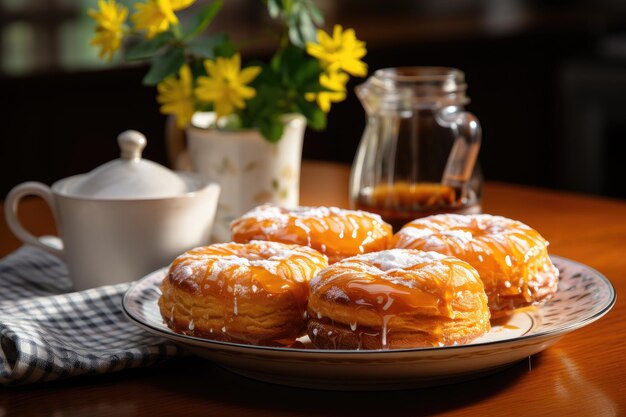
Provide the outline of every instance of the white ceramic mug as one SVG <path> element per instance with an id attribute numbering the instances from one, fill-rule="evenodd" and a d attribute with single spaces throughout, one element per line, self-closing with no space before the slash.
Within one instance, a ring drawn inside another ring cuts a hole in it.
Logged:
<path id="1" fill-rule="evenodd" d="M 12 189 L 5 201 L 5 215 L 9 227 L 18 238 L 24 242 L 38 247 L 61 258 L 67 265 L 76 290 L 136 280 L 154 270 L 167 265 L 178 255 L 188 249 L 208 243 L 221 187 L 214 183 L 204 183 L 194 191 L 171 197 L 136 199 L 107 199 L 74 196 L 65 192 L 67 186 L 81 176 L 75 176 L 58 181 L 50 187 L 38 182 L 26 182 Z M 20 223 L 17 214 L 20 200 L 29 195 L 39 196 L 47 202 L 53 213 L 63 245 L 60 249 L 28 232 Z M 200 180 L 190 175 L 181 173 L 196 182 Z"/>

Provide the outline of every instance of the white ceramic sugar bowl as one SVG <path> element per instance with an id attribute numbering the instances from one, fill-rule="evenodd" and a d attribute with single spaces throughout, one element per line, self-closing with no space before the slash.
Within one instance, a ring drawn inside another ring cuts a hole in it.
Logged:
<path id="1" fill-rule="evenodd" d="M 176 173 L 158 164 L 141 158 L 141 153 L 146 144 L 145 136 L 135 131 L 126 131 L 117 138 L 121 151 L 121 158 L 105 164 L 88 173 L 59 180 L 50 187 L 38 182 L 26 182 L 12 189 L 5 202 L 7 223 L 15 235 L 24 242 L 38 247 L 58 256 L 66 262 L 76 290 L 135 280 L 160 267 L 168 265 L 176 256 L 188 249 L 208 243 L 220 192 L 220 186 L 188 173 Z M 61 249 L 27 232 L 18 220 L 17 211 L 20 200 L 29 195 L 39 196 L 49 204 L 57 224 L 62 244 Z"/>

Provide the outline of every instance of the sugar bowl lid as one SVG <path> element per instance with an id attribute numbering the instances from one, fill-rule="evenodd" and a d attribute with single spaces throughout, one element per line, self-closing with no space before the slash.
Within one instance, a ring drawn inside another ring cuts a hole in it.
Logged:
<path id="1" fill-rule="evenodd" d="M 82 175 L 64 191 L 73 196 L 101 199 L 150 199 L 171 197 L 194 191 L 194 187 L 180 175 L 157 163 L 141 158 L 141 154 L 147 143 L 145 136 L 139 132 L 129 129 L 118 136 L 118 142 L 121 152 L 120 158 L 104 164 L 86 174 Z"/>

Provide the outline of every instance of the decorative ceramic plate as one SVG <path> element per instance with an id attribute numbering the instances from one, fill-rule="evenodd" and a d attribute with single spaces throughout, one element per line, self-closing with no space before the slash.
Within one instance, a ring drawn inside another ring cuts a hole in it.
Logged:
<path id="1" fill-rule="evenodd" d="M 554 344 L 565 334 L 596 321 L 609 311 L 615 303 L 616 293 L 608 279 L 590 267 L 564 258 L 553 256 L 553 261 L 561 273 L 558 291 L 553 299 L 543 306 L 514 314 L 506 323 L 493 325 L 489 333 L 469 344 L 445 347 L 370 351 L 338 350 L 317 350 L 312 348 L 307 337 L 301 338 L 306 348 L 268 347 L 215 341 L 175 333 L 163 324 L 157 304 L 160 293 L 159 286 L 168 269 L 163 268 L 148 275 L 133 285 L 123 299 L 124 312 L 134 322 L 148 331 L 174 341 L 193 353 L 211 360 L 223 367 L 241 375 L 268 382 L 309 388 L 351 390 L 384 390 L 443 384 L 473 378 L 511 365 Z"/>

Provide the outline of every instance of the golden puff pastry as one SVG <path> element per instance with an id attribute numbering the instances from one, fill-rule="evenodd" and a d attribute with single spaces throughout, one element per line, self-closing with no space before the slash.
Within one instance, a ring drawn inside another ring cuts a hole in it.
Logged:
<path id="1" fill-rule="evenodd" d="M 228 243 L 196 248 L 186 252 L 174 260 L 161 286 L 162 294 L 159 300 L 161 314 L 166 324 L 176 332 L 217 340 L 257 344 L 272 344 L 277 341 L 288 343 L 303 334 L 306 323 L 306 308 L 309 289 L 308 282 L 315 274 L 328 265 L 326 257 L 311 248 L 274 242 L 254 241 L 246 244 Z"/>
<path id="2" fill-rule="evenodd" d="M 362 211 L 340 209 L 335 207 L 300 207 L 293 209 L 288 209 L 266 204 L 253 209 L 240 218 L 231 223 L 232 239 L 237 242 L 247 242 L 253 240 L 264 240 L 303 245 L 311 247 L 326 255 L 331 264 L 341 259 L 360 254 L 387 249 L 390 245 L 393 234 L 391 226 L 384 222 L 378 215 Z"/>
<path id="3" fill-rule="evenodd" d="M 490 330 L 490 317 L 483 285 L 476 271 L 468 264 L 458 259 L 432 252 L 402 249 L 393 249 L 348 258 L 334 264 L 317 274 L 311 282 L 311 293 L 309 299 L 307 333 L 316 347 L 326 349 L 390 349 L 443 346 L 467 343 Z"/>
<path id="4" fill-rule="evenodd" d="M 471 264 L 478 272 L 485 286 L 492 317 L 504 316 L 519 308 L 537 304 L 550 299 L 557 290 L 559 273 L 550 260 L 547 250 L 548 242 L 536 231 L 523 223 L 503 217 L 485 214 L 475 215 L 448 215 L 437 215 L 415 220 L 404 226 L 394 237 L 394 247 L 434 251 L 459 258 Z"/>

